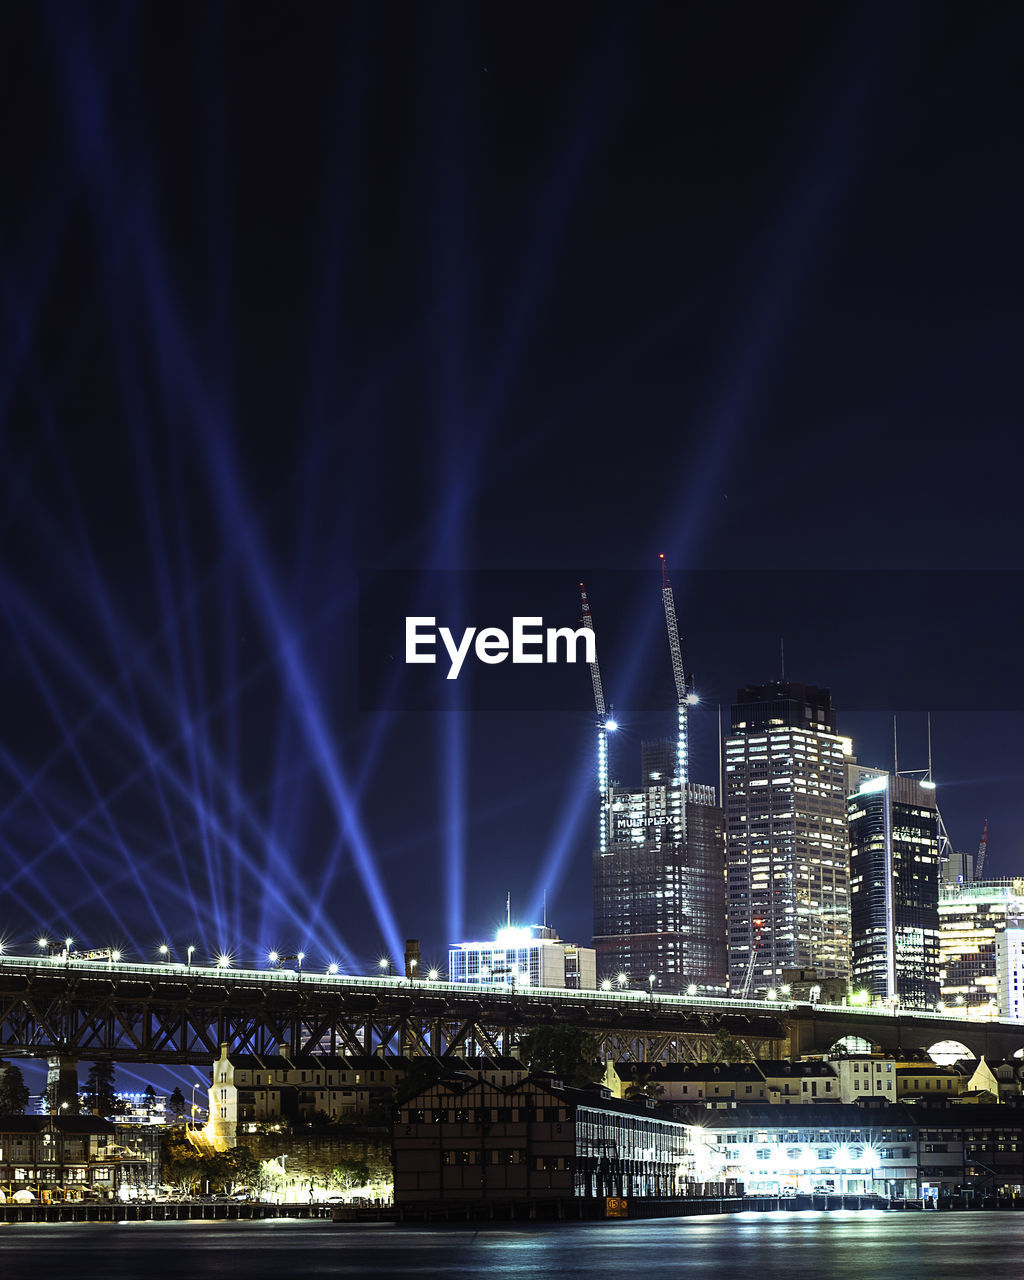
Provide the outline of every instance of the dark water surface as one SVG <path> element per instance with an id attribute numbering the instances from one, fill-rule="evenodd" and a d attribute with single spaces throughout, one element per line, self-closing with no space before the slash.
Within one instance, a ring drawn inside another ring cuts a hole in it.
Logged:
<path id="1" fill-rule="evenodd" d="M 0 1277 L 23 1280 L 204 1280 L 208 1277 L 238 1277 L 247 1280 L 288 1280 L 315 1277 L 450 1277 L 454 1280 L 513 1277 L 591 1277 L 595 1280 L 656 1280 L 702 1276 L 756 1280 L 826 1280 L 983 1280 L 1024 1276 L 1024 1213 L 788 1213 L 671 1220 L 446 1228 L 379 1225 L 337 1225 L 319 1222 L 0 1225 Z"/>

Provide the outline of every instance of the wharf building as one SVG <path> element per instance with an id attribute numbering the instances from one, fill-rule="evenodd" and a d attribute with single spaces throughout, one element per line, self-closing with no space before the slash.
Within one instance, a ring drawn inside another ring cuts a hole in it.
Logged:
<path id="1" fill-rule="evenodd" d="M 704 992 L 724 991 L 726 976 L 723 816 L 713 786 L 679 781 L 676 744 L 669 741 L 643 742 L 641 754 L 642 784 L 639 788 L 614 785 L 610 788 L 607 821 L 609 844 L 593 854 L 594 941 L 599 979 L 625 974 L 635 988 L 645 986 L 652 977 L 660 990 L 679 993 L 694 984 Z"/>
<path id="2" fill-rule="evenodd" d="M 873 1194 L 909 1199 L 959 1196 L 964 1204 L 977 1203 L 990 1196 L 1020 1196 L 1024 1190 L 1024 1110 L 1003 1105 L 920 1106 L 897 1103 L 890 1106 L 866 1107 L 844 1105 L 779 1108 L 764 1106 L 710 1115 L 704 1122 L 704 1134 L 710 1148 L 713 1176 L 741 1179 L 748 1194 Z"/>
<path id="3" fill-rule="evenodd" d="M 940 1010 L 975 1020 L 993 1020 L 1001 1016 L 998 990 L 997 937 L 1024 906 L 1024 879 L 992 879 L 987 880 L 940 883 L 938 901 Z"/>
<path id="4" fill-rule="evenodd" d="M 936 1009 L 939 1003 L 939 832 L 934 783 L 907 776 L 858 769 L 859 783 L 848 799 L 853 986 L 867 992 L 872 1002 L 898 1004 L 913 1008 Z"/>
<path id="5" fill-rule="evenodd" d="M 739 690 L 731 715 L 731 731 L 725 743 L 724 764 L 729 986 L 734 995 L 747 996 L 779 986 L 787 969 L 813 969 L 822 980 L 850 980 L 849 856 L 844 765 L 850 742 L 839 736 L 829 691 L 809 685 L 780 681 Z"/>
<path id="6" fill-rule="evenodd" d="M 400 1106 L 393 1130 L 394 1196 L 399 1208 L 442 1202 L 446 1204 L 560 1202 L 603 1206 L 606 1198 L 658 1199 L 727 1193 L 725 1185 L 708 1186 L 702 1177 L 699 1143 L 693 1126 L 676 1120 L 647 1100 L 623 1101 L 566 1087 L 549 1077 L 529 1077 L 506 1089 L 484 1081 L 466 1085 L 440 1081 Z"/>
<path id="7" fill-rule="evenodd" d="M 547 925 L 511 926 L 499 929 L 493 941 L 460 942 L 449 947 L 448 978 L 449 982 L 489 986 L 493 985 L 594 990 L 598 987 L 595 949 L 562 942 L 554 929 Z"/>

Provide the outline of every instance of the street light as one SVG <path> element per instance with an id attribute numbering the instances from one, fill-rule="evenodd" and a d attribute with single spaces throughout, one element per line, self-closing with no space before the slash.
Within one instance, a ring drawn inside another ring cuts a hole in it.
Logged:
<path id="1" fill-rule="evenodd" d="M 416 976 L 416 971 L 418 964 L 416 957 L 411 957 L 408 962 L 410 973 L 409 975 L 411 984 L 413 982 Z"/>
<path id="2" fill-rule="evenodd" d="M 656 979 L 656 974 L 651 973 L 648 980 L 650 985 L 650 993 L 653 998 L 653 992 Z"/>
<path id="3" fill-rule="evenodd" d="M 273 950 L 268 953 L 268 962 L 272 965 L 280 967 L 280 958 L 279 953 Z"/>
<path id="4" fill-rule="evenodd" d="M 158 953 L 163 960 L 168 960 L 170 956 L 170 947 L 166 944 L 161 944 L 158 949 Z"/>
<path id="5" fill-rule="evenodd" d="M 191 971 L 192 957 L 196 948 L 193 944 L 187 947 L 187 969 Z"/>
<path id="6" fill-rule="evenodd" d="M 337 975 L 339 971 L 339 967 L 337 963 L 331 963 L 328 967 L 327 971 L 329 975 Z"/>
<path id="7" fill-rule="evenodd" d="M 692 996 L 697 994 L 698 989 L 696 984 L 690 983 L 687 988 L 687 995 Z"/>
<path id="8" fill-rule="evenodd" d="M 620 972 L 617 976 L 616 980 L 620 988 L 625 988 L 628 983 L 628 975 L 624 972 Z"/>
<path id="9" fill-rule="evenodd" d="M 612 983 L 610 979 L 606 978 L 601 981 L 601 991 L 610 991 L 612 988 Z"/>
<path id="10" fill-rule="evenodd" d="M 432 968 L 428 973 L 428 979 L 431 981 L 437 981 L 439 977 L 439 972 L 436 968 Z"/>
<path id="11" fill-rule="evenodd" d="M 297 968 L 297 980 L 301 982 L 302 963 L 305 957 L 305 953 L 300 951 L 296 954 Z"/>
<path id="12" fill-rule="evenodd" d="M 387 970 L 387 974 L 390 978 L 392 971 L 392 967 L 390 959 L 391 958 L 383 957 L 378 961 L 378 966 L 382 972 L 382 977 L 385 969 Z"/>

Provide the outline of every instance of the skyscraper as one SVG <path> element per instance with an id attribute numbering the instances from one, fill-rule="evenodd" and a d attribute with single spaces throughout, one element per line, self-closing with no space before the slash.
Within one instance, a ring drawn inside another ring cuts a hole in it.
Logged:
<path id="1" fill-rule="evenodd" d="M 844 759 L 850 745 L 838 735 L 829 691 L 804 684 L 780 681 L 739 690 L 732 712 L 732 730 L 725 744 L 725 788 L 729 977 L 732 993 L 742 995 L 779 984 L 784 969 L 814 969 L 819 977 L 848 979 L 850 971 L 849 871 Z"/>
<path id="2" fill-rule="evenodd" d="M 594 851 L 594 941 L 600 978 L 626 973 L 635 987 L 645 984 L 653 974 L 660 989 L 677 992 L 694 983 L 702 988 L 723 988 L 725 981 L 724 847 L 722 814 L 711 786 L 691 783 L 686 786 L 685 837 L 677 839 L 673 790 L 677 790 L 674 742 L 643 743 L 642 756 L 643 784 L 638 788 L 612 787 L 609 826 L 611 838 L 607 851 Z"/>
<path id="3" fill-rule="evenodd" d="M 1017 917 L 1024 899 L 1024 882 L 1018 879 L 995 879 L 960 883 L 940 883 L 938 900 L 940 1009 L 974 1019 L 993 1019 L 999 1016 L 996 939 L 1006 928 L 1007 920 Z"/>
<path id="4" fill-rule="evenodd" d="M 934 784 L 911 777 L 881 773 L 863 779 L 848 800 L 850 847 L 850 889 L 854 986 L 868 991 L 873 1000 L 898 1000 L 901 1004 L 918 1008 L 936 1008 L 939 1002 L 938 821 Z"/>

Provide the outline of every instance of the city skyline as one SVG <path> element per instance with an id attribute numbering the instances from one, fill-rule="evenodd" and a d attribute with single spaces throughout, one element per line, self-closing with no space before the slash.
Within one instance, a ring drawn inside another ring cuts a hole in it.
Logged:
<path id="1" fill-rule="evenodd" d="M 543 19 L 507 6 L 438 5 L 393 22 L 370 7 L 309 5 L 287 18 L 275 6 L 230 4 L 173 15 L 160 7 L 51 6 L 12 15 L 4 44 L 0 227 L 5 293 L 0 314 L 0 936 L 29 943 L 40 930 L 149 959 L 160 946 L 298 954 L 362 973 L 418 936 L 428 963 L 502 919 L 508 892 L 523 924 L 546 912 L 564 939 L 589 940 L 595 816 L 593 694 L 583 666 L 475 670 L 446 685 L 443 669 L 401 664 L 403 617 L 432 614 L 447 626 L 507 626 L 514 615 L 575 626 L 581 578 L 591 596 L 606 695 L 616 714 L 609 771 L 629 783 L 642 741 L 673 735 L 676 697 L 659 595 L 659 553 L 671 570 L 686 669 L 702 699 L 689 716 L 691 779 L 717 784 L 717 713 L 751 684 L 786 677 L 827 688 L 861 762 L 890 768 L 893 713 L 899 713 L 901 768 L 924 768 L 929 711 L 938 802 L 955 845 L 973 852 L 988 820 L 992 877 L 1020 871 L 1024 714 L 1016 696 L 1021 632 L 1018 351 L 1022 190 L 1013 56 L 1021 21 L 922 6 L 719 12 L 568 5 Z"/>

